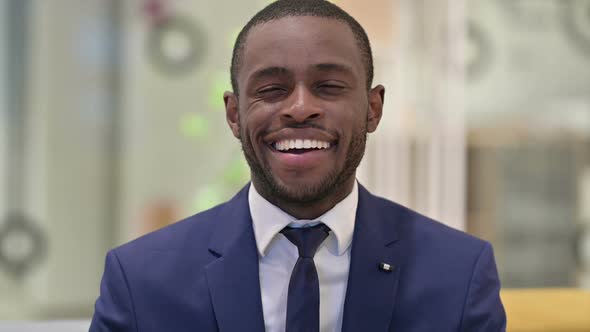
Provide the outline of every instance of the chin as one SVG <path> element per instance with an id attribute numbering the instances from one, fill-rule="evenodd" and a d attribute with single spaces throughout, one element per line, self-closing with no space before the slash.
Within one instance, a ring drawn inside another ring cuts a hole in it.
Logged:
<path id="1" fill-rule="evenodd" d="M 290 179 L 287 181 L 275 178 L 274 181 L 276 185 L 274 189 L 274 193 L 279 199 L 292 202 L 305 203 L 316 202 L 323 199 L 332 194 L 335 190 L 335 182 L 333 176 L 327 176 L 317 180 L 307 181 L 302 181 L 301 177 Z"/>

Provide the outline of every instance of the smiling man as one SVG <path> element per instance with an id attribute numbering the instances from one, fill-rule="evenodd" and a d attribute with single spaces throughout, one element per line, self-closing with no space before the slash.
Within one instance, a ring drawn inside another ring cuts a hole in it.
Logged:
<path id="1" fill-rule="evenodd" d="M 504 331 L 506 320 L 499 294 L 500 286 L 491 247 L 488 243 L 447 227 L 394 203 L 372 195 L 355 180 L 355 173 L 364 153 L 367 135 L 377 129 L 382 113 L 385 89 L 380 85 L 372 86 L 373 64 L 369 41 L 362 27 L 351 17 L 335 5 L 323 0 L 281 0 L 268 5 L 248 22 L 237 38 L 231 64 L 232 92 L 225 92 L 226 118 L 233 135 L 240 140 L 251 171 L 251 182 L 230 201 L 115 249 L 109 252 L 91 331 L 447 331 Z"/>

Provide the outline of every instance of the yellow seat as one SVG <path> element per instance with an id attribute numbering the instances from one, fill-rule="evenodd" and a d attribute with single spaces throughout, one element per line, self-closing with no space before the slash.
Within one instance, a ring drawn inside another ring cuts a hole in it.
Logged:
<path id="1" fill-rule="evenodd" d="M 590 332 L 590 291 L 578 289 L 505 289 L 500 293 L 506 310 L 508 322 L 507 332 Z"/>

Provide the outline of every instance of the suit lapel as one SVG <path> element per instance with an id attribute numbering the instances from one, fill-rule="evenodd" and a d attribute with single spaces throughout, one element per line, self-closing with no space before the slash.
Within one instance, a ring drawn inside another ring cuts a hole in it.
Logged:
<path id="1" fill-rule="evenodd" d="M 359 199 L 351 252 L 351 262 L 343 316 L 343 326 L 342 331 L 388 331 L 392 322 L 392 318 L 403 259 L 402 253 L 406 252 L 402 247 L 404 243 L 399 236 L 401 231 L 400 222 L 400 209 L 392 208 L 379 203 L 379 199 L 373 196 L 361 186 L 359 186 Z M 389 272 L 379 268 L 379 263 L 388 263 L 394 268 Z"/>
<path id="2" fill-rule="evenodd" d="M 248 204 L 248 185 L 229 202 L 220 214 L 216 230 L 211 239 L 210 246 L 210 251 L 220 257 L 206 266 L 206 274 L 214 310 L 220 331 L 264 331 L 264 326 L 260 290 L 258 263 L 258 257 Z"/>

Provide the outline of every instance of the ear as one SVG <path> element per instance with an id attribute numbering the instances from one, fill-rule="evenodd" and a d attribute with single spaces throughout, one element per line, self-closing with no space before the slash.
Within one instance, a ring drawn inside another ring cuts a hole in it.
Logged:
<path id="1" fill-rule="evenodd" d="M 226 120 L 233 134 L 236 138 L 240 139 L 240 130 L 239 117 L 238 100 L 238 96 L 232 92 L 226 91 L 224 94 L 224 100 L 226 112 Z"/>
<path id="2" fill-rule="evenodd" d="M 383 109 L 385 89 L 382 85 L 378 85 L 369 91 L 369 110 L 367 128 L 368 132 L 370 133 L 374 132 L 377 128 L 381 118 Z"/>

